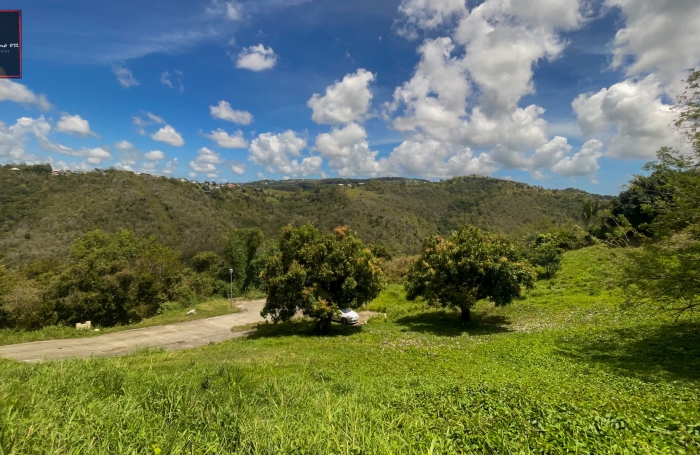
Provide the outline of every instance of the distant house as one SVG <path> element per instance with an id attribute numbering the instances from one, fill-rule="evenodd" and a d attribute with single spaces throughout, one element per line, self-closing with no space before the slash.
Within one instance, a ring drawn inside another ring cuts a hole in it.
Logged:
<path id="1" fill-rule="evenodd" d="M 77 169 L 73 172 L 76 174 L 85 174 L 85 170 L 81 169 Z"/>
<path id="2" fill-rule="evenodd" d="M 340 186 L 346 186 L 344 184 L 340 183 L 336 185 Z"/>
<path id="3" fill-rule="evenodd" d="M 11 168 L 10 171 L 18 171 L 21 169 L 14 167 L 16 168 Z"/>

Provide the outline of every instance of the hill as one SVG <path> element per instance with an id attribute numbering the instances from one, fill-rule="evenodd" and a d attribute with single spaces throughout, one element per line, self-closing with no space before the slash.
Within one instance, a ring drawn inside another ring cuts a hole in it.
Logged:
<path id="1" fill-rule="evenodd" d="M 48 166 L 22 166 L 17 170 L 0 166 L 0 255 L 8 265 L 17 265 L 31 259 L 65 254 L 73 239 L 96 228 L 111 232 L 119 228 L 132 230 L 140 235 L 156 235 L 160 240 L 190 256 L 201 250 L 221 251 L 221 235 L 231 228 L 260 227 L 268 237 L 276 238 L 285 224 L 299 225 L 309 222 L 324 230 L 345 224 L 356 230 L 365 242 L 385 244 L 394 254 L 408 254 L 416 252 L 425 236 L 436 233 L 447 233 L 466 223 L 509 235 L 525 224 L 536 222 L 546 216 L 561 222 L 576 222 L 585 200 L 596 196 L 577 190 L 549 190 L 521 183 L 482 177 L 463 177 L 437 182 L 409 179 L 263 181 L 229 187 L 214 187 L 208 184 L 113 170 L 88 172 L 84 174 L 52 175 Z"/>

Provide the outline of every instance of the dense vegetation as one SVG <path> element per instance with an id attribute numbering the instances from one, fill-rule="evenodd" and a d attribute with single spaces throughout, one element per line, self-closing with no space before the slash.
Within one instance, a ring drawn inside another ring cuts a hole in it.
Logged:
<path id="1" fill-rule="evenodd" d="M 156 236 L 157 240 L 183 253 L 185 260 L 202 251 L 213 251 L 222 257 L 225 237 L 231 228 L 260 228 L 268 239 L 279 238 L 282 227 L 290 224 L 296 227 L 309 223 L 324 231 L 348 224 L 366 244 L 384 244 L 392 254 L 416 254 L 424 237 L 437 233 L 448 234 L 465 224 L 472 224 L 491 231 L 509 234 L 546 216 L 560 223 L 579 221 L 581 204 L 592 196 L 577 190 L 548 190 L 520 183 L 481 177 L 466 177 L 434 182 L 399 179 L 376 179 L 367 181 L 331 180 L 284 182 L 259 182 L 231 188 L 213 188 L 208 185 L 112 170 L 75 175 L 53 176 L 42 166 L 18 166 L 20 171 L 11 171 L 12 165 L 0 166 L 0 253 L 6 265 L 18 266 L 32 259 L 65 255 L 74 240 L 97 228 L 112 234 L 119 229 L 131 230 L 139 237 Z M 343 182 L 352 183 L 352 187 L 337 185 Z"/>

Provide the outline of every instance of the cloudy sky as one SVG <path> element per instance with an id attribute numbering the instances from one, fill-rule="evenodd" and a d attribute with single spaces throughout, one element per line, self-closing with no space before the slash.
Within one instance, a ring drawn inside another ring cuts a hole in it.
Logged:
<path id="1" fill-rule="evenodd" d="M 35 0 L 30 3 L 0 0 L 0 9 L 23 8 L 23 80 L 0 80 L 0 163 L 49 161 L 56 168 L 116 168 L 202 180 L 241 181 L 292 178 L 404 176 L 438 179 L 477 173 L 555 188 L 576 187 L 603 194 L 614 194 L 662 146 L 680 146 L 669 125 L 674 117 L 669 105 L 683 89 L 688 69 L 700 65 L 700 3 L 696 0 L 461 0 L 167 0 L 100 2 L 85 0 Z"/>

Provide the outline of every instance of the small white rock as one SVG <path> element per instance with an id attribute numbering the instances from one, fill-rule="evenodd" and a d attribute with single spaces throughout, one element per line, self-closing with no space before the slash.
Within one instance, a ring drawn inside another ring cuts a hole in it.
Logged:
<path id="1" fill-rule="evenodd" d="M 196 310 L 194 309 L 191 310 L 186 313 L 188 315 L 192 315 L 196 314 Z"/>

